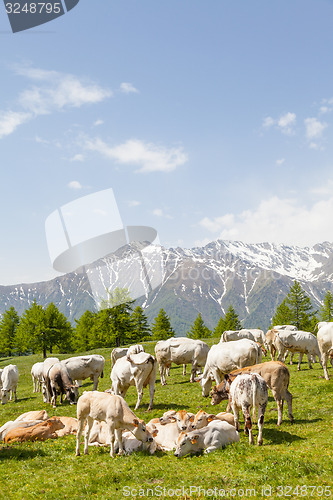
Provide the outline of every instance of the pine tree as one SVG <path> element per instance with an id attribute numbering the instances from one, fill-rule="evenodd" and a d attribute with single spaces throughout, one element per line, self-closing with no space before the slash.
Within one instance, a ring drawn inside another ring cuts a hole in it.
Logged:
<path id="1" fill-rule="evenodd" d="M 35 300 L 34 301 L 30 308 L 25 310 L 18 325 L 16 335 L 16 345 L 20 353 L 23 353 L 29 350 L 34 352 L 43 351 L 43 357 L 46 358 L 46 352 L 49 345 L 48 333 L 46 323 L 45 312 L 42 306 L 37 304 Z"/>
<path id="2" fill-rule="evenodd" d="M 142 307 L 137 306 L 134 310 L 131 316 L 132 325 L 133 331 L 133 342 L 139 342 L 151 339 L 151 330 L 146 316 Z"/>
<path id="3" fill-rule="evenodd" d="M 214 337 L 219 338 L 220 338 L 224 331 L 229 330 L 238 330 L 242 329 L 242 325 L 234 308 L 230 305 L 227 310 L 225 317 L 221 317 L 218 322 L 217 325 L 214 330 L 213 335 Z"/>
<path id="4" fill-rule="evenodd" d="M 75 320 L 76 324 L 73 341 L 73 346 L 76 352 L 84 352 L 92 349 L 95 347 L 94 338 L 92 332 L 94 324 L 96 318 L 96 314 L 88 310 L 78 319 L 80 320 Z"/>
<path id="5" fill-rule="evenodd" d="M 170 320 L 165 311 L 161 309 L 157 317 L 156 317 L 152 326 L 152 340 L 158 341 L 159 340 L 165 340 L 175 335 L 175 333 L 171 325 Z"/>
<path id="6" fill-rule="evenodd" d="M 324 298 L 323 304 L 320 309 L 320 321 L 326 321 L 330 322 L 333 321 L 333 296 L 331 292 L 327 291 Z"/>
<path id="7" fill-rule="evenodd" d="M 308 331 L 312 329 L 317 320 L 315 314 L 317 313 L 313 309 L 310 298 L 305 294 L 300 285 L 296 280 L 282 303 L 278 307 L 276 313 L 273 318 L 273 324 L 290 324 L 296 326 L 300 330 L 304 330 Z"/>
<path id="8" fill-rule="evenodd" d="M 133 326 L 131 320 L 131 303 L 123 303 L 113 307 L 100 310 L 96 315 L 92 329 L 92 335 L 94 347 L 110 347 L 123 345 L 132 341 L 133 331 Z"/>
<path id="9" fill-rule="evenodd" d="M 45 319 L 47 332 L 48 346 L 51 354 L 54 346 L 57 346 L 61 352 L 69 352 L 71 349 L 71 341 L 73 334 L 72 326 L 63 313 L 60 312 L 52 301 L 47 307 L 45 311 Z"/>
<path id="10" fill-rule="evenodd" d="M 199 314 L 191 328 L 189 332 L 187 332 L 187 336 L 193 339 L 198 339 L 207 338 L 211 336 L 211 332 L 207 326 L 205 325 L 200 312 Z"/>
<path id="11" fill-rule="evenodd" d="M 15 345 L 15 340 L 17 328 L 20 320 L 18 315 L 13 305 L 10 309 L 4 312 L 2 319 L 0 323 L 0 352 L 6 356 L 11 356 L 13 352 Z"/>

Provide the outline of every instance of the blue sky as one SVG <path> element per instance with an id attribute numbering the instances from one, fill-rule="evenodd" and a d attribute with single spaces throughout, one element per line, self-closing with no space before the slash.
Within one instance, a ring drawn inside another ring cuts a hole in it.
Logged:
<path id="1" fill-rule="evenodd" d="M 253 1 L 199 0 L 121 0 L 80 0 L 79 4 L 66 15 L 35 29 L 13 34 L 4 8 L 0 5 L 0 58 L 1 80 L 0 117 L 1 214 L 0 285 L 47 280 L 57 275 L 51 265 L 45 236 L 44 221 L 57 208 L 78 198 L 109 188 L 113 189 L 123 223 L 127 225 L 145 225 L 157 228 L 162 245 L 190 247 L 203 245 L 217 238 L 255 242 L 266 241 L 307 246 L 324 241 L 333 241 L 333 133 L 333 4 L 331 0 Z"/>

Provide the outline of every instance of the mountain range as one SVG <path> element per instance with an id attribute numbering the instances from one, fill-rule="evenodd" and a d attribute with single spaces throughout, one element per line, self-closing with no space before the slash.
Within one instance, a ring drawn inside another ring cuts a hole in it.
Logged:
<path id="1" fill-rule="evenodd" d="M 161 249 L 161 272 L 159 280 L 152 280 L 153 286 L 146 287 L 144 272 L 138 277 L 143 295 L 136 300 L 136 305 L 142 305 L 150 322 L 154 319 L 161 308 L 165 310 L 177 335 L 185 335 L 200 312 L 205 323 L 211 329 L 215 327 L 220 317 L 224 315 L 229 305 L 233 306 L 244 327 L 267 329 L 278 306 L 287 294 L 296 279 L 310 298 L 315 309 L 319 308 L 327 290 L 333 291 L 333 243 L 326 242 L 305 248 L 272 243 L 248 244 L 237 241 L 216 240 L 205 246 L 189 249 L 179 248 Z M 82 268 L 75 271 L 45 282 L 7 286 L 0 286 L 0 314 L 13 305 L 20 316 L 34 301 L 46 307 L 52 301 L 73 324 L 87 309 L 96 311 L 96 302 L 87 270 Z M 122 261 L 122 286 L 130 288 L 133 281 L 133 269 L 135 260 L 127 249 L 126 258 L 121 254 L 109 256 L 94 263 L 94 270 L 101 275 L 106 272 L 116 276 L 120 260 Z"/>

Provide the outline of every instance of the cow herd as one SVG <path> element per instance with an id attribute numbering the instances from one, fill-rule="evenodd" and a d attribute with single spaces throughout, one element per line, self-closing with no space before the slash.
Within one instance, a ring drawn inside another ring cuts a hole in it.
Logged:
<path id="1" fill-rule="evenodd" d="M 110 455 L 129 453 L 137 450 L 160 451 L 174 451 L 176 458 L 201 451 L 208 453 L 239 440 L 239 411 L 244 415 L 244 432 L 249 435 L 249 443 L 253 445 L 252 419 L 257 409 L 258 445 L 263 444 L 263 428 L 269 388 L 277 404 L 278 415 L 277 424 L 281 426 L 284 400 L 288 407 L 289 420 L 293 423 L 292 395 L 289 391 L 290 374 L 285 362 L 288 354 L 300 353 L 299 370 L 303 354 L 307 355 L 310 369 L 317 358 L 324 369 L 324 376 L 328 381 L 327 360 L 333 365 L 333 323 L 319 323 L 317 337 L 309 332 L 300 331 L 289 325 L 276 326 L 265 334 L 260 330 L 224 331 L 219 342 L 210 348 L 204 341 L 178 337 L 156 342 L 155 356 L 145 352 L 142 345 L 114 349 L 111 354 L 111 388 L 104 392 L 97 391 L 99 377 L 103 377 L 105 358 L 100 355 L 75 356 L 61 361 L 57 358 L 48 358 L 43 362 L 35 363 L 31 369 L 33 392 L 42 392 L 44 402 L 50 403 L 55 409 L 58 395 L 62 404 L 63 395 L 71 405 L 77 403 L 77 418 L 67 417 L 55 417 L 49 418 L 45 410 L 22 415 L 12 422 L 6 422 L 0 429 L 0 438 L 7 443 L 59 437 L 68 434 L 76 434 L 76 455 L 80 455 L 80 440 L 84 430 L 84 454 L 88 453 L 88 446 L 110 446 Z M 159 366 L 161 385 L 166 385 L 171 363 L 183 366 L 184 375 L 187 364 L 191 365 L 190 382 L 200 382 L 202 397 L 211 396 L 212 406 L 228 399 L 228 410 L 214 415 L 200 410 L 196 415 L 183 410 L 168 410 L 159 418 L 153 418 L 147 424 L 136 416 L 124 399 L 130 386 L 136 386 L 137 400 L 134 410 L 138 409 L 142 401 L 144 387 L 149 386 L 149 411 L 153 406 L 157 370 Z M 7 365 L 0 373 L 1 399 L 2 405 L 15 396 L 19 375 L 16 365 Z M 93 382 L 93 390 L 85 392 L 79 397 L 80 382 L 88 378 Z M 262 363 L 262 353 L 270 352 L 272 361 Z"/>

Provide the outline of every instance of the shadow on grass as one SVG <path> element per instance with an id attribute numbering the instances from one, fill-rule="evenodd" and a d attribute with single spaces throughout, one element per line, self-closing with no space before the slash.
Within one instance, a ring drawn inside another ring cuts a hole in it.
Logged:
<path id="1" fill-rule="evenodd" d="M 38 456 L 44 456 L 47 454 L 43 451 L 39 450 L 30 450 L 22 449 L 18 447 L 8 446 L 0 446 L 0 461 L 7 460 L 15 459 L 18 460 L 25 460 L 29 458 L 34 458 Z"/>
<path id="2" fill-rule="evenodd" d="M 176 408 L 183 409 L 188 409 L 189 407 L 189 405 L 183 405 L 185 404 L 180 405 L 177 403 L 168 402 L 166 403 L 154 403 L 153 408 L 155 410 L 163 410 L 163 412 L 170 410 L 170 408 L 177 410 L 176 409 Z M 144 405 L 139 409 L 147 410 L 148 406 L 147 404 L 145 409 Z"/>
<path id="3" fill-rule="evenodd" d="M 297 435 L 292 434 L 286 431 L 279 428 L 275 429 L 269 429 L 264 427 L 263 433 L 264 435 L 264 440 L 265 440 L 269 439 L 272 443 L 273 444 L 277 444 L 277 445 L 281 444 L 292 443 L 296 441 L 303 441 L 306 439 L 301 437 Z"/>

